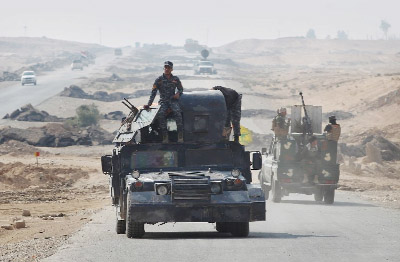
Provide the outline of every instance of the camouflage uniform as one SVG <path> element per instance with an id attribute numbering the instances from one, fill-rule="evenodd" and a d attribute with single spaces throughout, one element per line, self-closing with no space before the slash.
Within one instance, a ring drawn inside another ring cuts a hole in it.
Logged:
<path id="1" fill-rule="evenodd" d="M 290 123 L 291 122 L 287 121 L 285 116 L 281 115 L 281 113 L 278 113 L 278 115 L 274 117 L 273 121 L 272 122 L 272 129 L 270 130 L 274 131 L 275 137 L 278 139 L 285 139 L 288 134 Z"/>
<path id="2" fill-rule="evenodd" d="M 181 96 L 183 92 L 183 87 L 179 78 L 171 74 L 171 76 L 169 79 L 163 74 L 156 79 L 153 86 L 150 98 L 147 104 L 150 106 L 153 102 L 158 90 L 160 94 L 160 101 L 159 99 L 160 108 L 157 115 L 160 125 L 161 129 L 165 131 L 167 130 L 166 115 L 169 108 L 171 109 L 175 119 L 178 131 L 178 132 L 182 130 L 183 126 L 181 111 L 178 100 L 173 98 L 175 94 L 175 88 L 178 89 L 179 96 Z"/>
<path id="3" fill-rule="evenodd" d="M 232 124 L 233 129 L 234 133 L 234 136 L 238 137 L 241 135 L 240 130 L 241 109 L 241 105 L 242 95 L 237 93 L 236 91 L 230 88 L 227 88 L 219 86 L 216 86 L 212 89 L 221 91 L 224 96 L 226 104 L 227 110 L 227 116 L 225 124 L 225 127 L 231 127 L 231 122 Z"/>

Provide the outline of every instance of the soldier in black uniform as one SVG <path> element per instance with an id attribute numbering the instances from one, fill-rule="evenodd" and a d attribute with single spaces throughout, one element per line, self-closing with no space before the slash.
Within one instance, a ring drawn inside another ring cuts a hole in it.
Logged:
<path id="1" fill-rule="evenodd" d="M 164 73 L 155 80 L 152 90 L 151 95 L 147 104 L 143 106 L 147 110 L 153 102 L 158 90 L 160 94 L 160 101 L 159 99 L 160 108 L 157 115 L 160 125 L 163 137 L 163 143 L 168 143 L 168 135 L 166 119 L 167 110 L 171 109 L 175 119 L 177 127 L 178 135 L 178 142 L 183 142 L 183 125 L 181 111 L 178 101 L 183 92 L 183 87 L 180 80 L 177 76 L 172 75 L 173 67 L 173 63 L 167 60 L 164 64 Z M 177 89 L 177 92 L 174 90 Z"/>
<path id="2" fill-rule="evenodd" d="M 225 127 L 230 128 L 231 126 L 231 121 L 234 133 L 234 141 L 238 143 L 239 143 L 239 138 L 241 134 L 240 131 L 241 108 L 241 103 L 242 95 L 237 93 L 236 91 L 230 88 L 228 88 L 220 86 L 216 86 L 212 89 L 221 91 L 224 96 L 226 104 L 227 110 L 227 118 L 225 123 Z"/>

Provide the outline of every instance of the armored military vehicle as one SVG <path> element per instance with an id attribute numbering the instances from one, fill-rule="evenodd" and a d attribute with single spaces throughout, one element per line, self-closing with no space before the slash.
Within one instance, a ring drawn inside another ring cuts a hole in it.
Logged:
<path id="1" fill-rule="evenodd" d="M 291 115 L 290 132 L 286 137 L 280 138 L 274 137 L 269 147 L 262 150 L 263 155 L 262 168 L 259 174 L 259 180 L 267 200 L 272 189 L 272 202 L 280 202 L 283 196 L 287 196 L 291 193 L 297 193 L 310 195 L 313 194 L 316 201 L 323 201 L 330 205 L 334 202 L 335 190 L 338 185 L 340 171 L 337 162 L 337 142 L 327 139 L 326 135 L 322 133 L 322 106 L 305 105 L 303 100 L 303 105 L 296 105 L 291 107 Z M 308 141 L 311 137 L 315 137 L 317 141 L 315 148 L 315 158 L 310 160 L 304 157 L 304 153 L 309 147 Z"/>
<path id="2" fill-rule="evenodd" d="M 167 116 L 168 129 L 170 141 L 162 144 L 162 136 L 156 115 L 159 109 L 159 105 L 151 106 L 149 110 L 135 108 L 132 104 L 127 104 L 132 111 L 122 123 L 114 140 L 115 147 L 111 155 L 102 156 L 103 173 L 110 175 L 112 204 L 117 208 L 116 230 L 118 234 L 126 233 L 129 238 L 141 238 L 145 233 L 145 224 L 151 224 L 171 222 L 201 222 L 216 223 L 216 231 L 230 233 L 234 236 L 243 237 L 249 234 L 249 221 L 265 221 L 265 202 L 264 195 L 259 184 L 252 184 L 251 168 L 258 171 L 261 167 L 261 153 L 245 151 L 244 146 L 231 141 L 226 141 L 222 134 L 227 112 L 223 95 L 217 90 L 183 93 L 179 101 L 182 111 L 184 126 L 184 143 L 178 143 L 176 125 L 173 117 Z"/>
<path id="3" fill-rule="evenodd" d="M 199 74 L 217 74 L 217 72 L 215 68 L 214 69 L 214 64 L 209 60 L 207 59 L 209 55 L 209 51 L 207 49 L 203 49 L 201 52 L 202 59 L 196 62 L 195 66 L 194 67 L 194 73 L 198 75 Z"/>

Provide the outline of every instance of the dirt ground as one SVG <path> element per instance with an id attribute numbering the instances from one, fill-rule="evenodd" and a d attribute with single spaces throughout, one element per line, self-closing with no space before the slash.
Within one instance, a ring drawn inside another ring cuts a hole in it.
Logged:
<path id="1" fill-rule="evenodd" d="M 400 89 L 398 43 L 365 43 L 324 41 L 308 42 L 286 39 L 285 41 L 271 40 L 261 41 L 243 40 L 216 49 L 209 57 L 221 62 L 215 63 L 219 73 L 215 76 L 194 76 L 192 70 L 187 70 L 188 62 L 197 57 L 180 49 L 170 51 L 174 56 L 164 51 L 126 49 L 116 63 L 89 78 L 82 79 L 80 86 L 88 94 L 96 91 L 119 92 L 129 92 L 150 89 L 154 80 L 161 72 L 161 63 L 165 60 L 174 60 L 176 67 L 174 73 L 181 78 L 184 88 L 188 91 L 198 88 L 208 89 L 215 85 L 224 85 L 234 88 L 243 94 L 242 109 L 265 109 L 272 110 L 300 103 L 298 92 L 303 91 L 307 104 L 323 105 L 323 114 L 338 110 L 352 114 L 352 117 L 338 120 L 342 127 L 341 142 L 350 145 L 359 145 L 369 135 L 378 134 L 395 143 L 400 143 L 400 120 L 392 115 L 398 110 L 400 102 L 395 92 Z M 74 232 L 91 219 L 91 215 L 110 203 L 108 177 L 101 173 L 100 156 L 111 152 L 113 146 L 74 146 L 63 148 L 36 148 L 20 142 L 10 141 L 0 145 L 0 225 L 8 226 L 23 218 L 26 224 L 25 228 L 8 230 L 0 228 L 0 261 L 36 261 L 53 253 Z M 389 161 L 366 163 L 364 156 L 356 158 L 344 155 L 341 165 L 340 190 L 357 192 L 362 197 L 384 207 L 400 209 L 400 161 Z M 96 104 L 102 114 L 117 110 L 128 112 L 120 102 L 107 102 L 59 96 L 55 96 L 36 106 L 40 110 L 45 110 L 59 117 L 73 117 L 76 108 L 83 104 Z M 241 122 L 249 129 L 261 134 L 270 134 L 271 119 L 260 114 L 253 117 L 244 117 Z M 24 128 L 43 125 L 44 123 L 5 121 L 3 125 Z M 111 133 L 118 127 L 119 121 L 101 119 L 100 126 Z M 148 94 L 129 99 L 134 105 L 142 105 L 147 102 Z M 116 82 L 106 80 L 114 72 L 124 80 Z M 31 216 L 22 216 L 23 210 L 30 210 Z M 12 65 L 16 68 L 20 66 L 21 61 L 17 59 Z M 40 152 L 37 165 L 34 152 Z M 257 147 L 268 147 L 267 141 Z"/>

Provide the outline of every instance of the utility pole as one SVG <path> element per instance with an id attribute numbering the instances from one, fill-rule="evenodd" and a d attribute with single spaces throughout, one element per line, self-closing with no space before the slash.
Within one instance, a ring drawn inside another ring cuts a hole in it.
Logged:
<path id="1" fill-rule="evenodd" d="M 99 40 L 100 46 L 102 43 L 102 30 L 100 26 L 99 28 Z"/>

